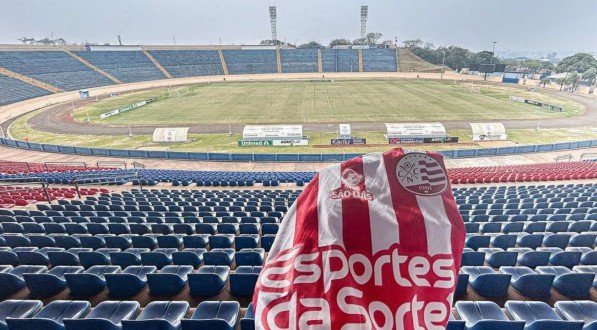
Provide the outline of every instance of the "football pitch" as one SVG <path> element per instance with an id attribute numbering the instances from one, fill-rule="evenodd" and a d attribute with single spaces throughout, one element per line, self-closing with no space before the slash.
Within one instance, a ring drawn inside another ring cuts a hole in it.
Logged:
<path id="1" fill-rule="evenodd" d="M 531 119 L 564 117 L 584 112 L 584 106 L 563 98 L 501 86 L 484 86 L 474 92 L 460 82 L 417 79 L 413 80 L 307 81 L 226 83 L 213 83 L 161 89 L 125 94 L 99 101 L 74 111 L 73 116 L 76 120 L 108 125 L 176 125 L 183 126 L 207 124 L 264 124 L 364 122 L 414 122 L 458 120 L 469 121 L 496 121 L 510 119 Z M 156 96 L 158 101 L 136 109 L 100 120 L 100 114 Z M 564 107 L 564 112 L 557 113 L 536 106 L 510 101 L 510 95 L 528 98 Z"/>

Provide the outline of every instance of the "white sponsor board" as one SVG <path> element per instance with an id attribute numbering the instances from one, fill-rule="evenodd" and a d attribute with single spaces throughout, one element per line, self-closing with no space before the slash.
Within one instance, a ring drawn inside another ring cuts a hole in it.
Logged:
<path id="1" fill-rule="evenodd" d="M 309 140 L 307 139 L 284 139 L 280 140 L 273 140 L 272 143 L 273 146 L 308 146 L 309 144 Z"/>
<path id="2" fill-rule="evenodd" d="M 157 98 L 152 98 L 150 99 L 145 100 L 132 104 L 130 104 L 122 108 L 117 109 L 104 113 L 100 114 L 100 119 L 104 119 L 112 116 L 132 110 L 143 106 L 147 104 L 152 102 L 157 101 Z"/>
<path id="3" fill-rule="evenodd" d="M 341 139 L 351 139 L 352 137 L 351 130 L 351 126 L 348 124 L 339 124 L 339 133 L 338 138 Z"/>
<path id="4" fill-rule="evenodd" d="M 394 138 L 399 138 L 420 137 L 427 138 L 446 137 L 447 133 L 445 127 L 440 123 L 386 123 L 387 135 L 385 136 L 389 139 Z"/>
<path id="5" fill-rule="evenodd" d="M 188 127 L 184 128 L 155 128 L 153 135 L 153 142 L 187 142 L 188 138 L 188 132 L 189 128 Z"/>
<path id="6" fill-rule="evenodd" d="M 262 140 L 264 139 L 269 140 L 283 139 L 292 140 L 299 140 L 303 139 L 303 129 L 302 125 L 248 125 L 244 127 L 243 134 L 243 140 Z"/>
<path id="7" fill-rule="evenodd" d="M 526 99 L 521 97 L 514 96 L 510 96 L 510 100 L 518 102 L 524 103 Z"/>
<path id="8" fill-rule="evenodd" d="M 507 136 L 505 126 L 501 123 L 470 123 L 471 128 L 472 132 L 473 141 L 486 141 L 507 140 Z"/>

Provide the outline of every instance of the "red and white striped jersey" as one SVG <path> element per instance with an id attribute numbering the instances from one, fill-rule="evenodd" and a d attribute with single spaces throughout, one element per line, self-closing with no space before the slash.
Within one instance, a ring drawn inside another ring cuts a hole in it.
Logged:
<path id="1" fill-rule="evenodd" d="M 453 196 L 441 155 L 436 153 L 407 152 L 402 149 L 395 149 L 382 153 L 367 154 L 324 169 L 315 177 L 298 198 L 286 215 L 257 282 L 253 299 L 256 329 L 443 329 L 448 320 L 460 265 L 465 235 L 464 225 Z"/>

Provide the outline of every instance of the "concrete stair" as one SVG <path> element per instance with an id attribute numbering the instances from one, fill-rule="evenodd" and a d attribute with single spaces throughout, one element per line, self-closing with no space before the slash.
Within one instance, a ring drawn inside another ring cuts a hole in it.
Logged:
<path id="1" fill-rule="evenodd" d="M 38 80 L 12 71 L 2 67 L 0 67 L 0 74 L 17 79 L 24 82 L 35 86 L 50 92 L 53 93 L 59 93 L 64 91 L 59 88 L 54 86 Z"/>
<path id="2" fill-rule="evenodd" d="M 154 58 L 146 49 L 142 48 L 143 53 L 147 56 L 154 65 L 168 78 L 172 80 L 173 76 Z"/>

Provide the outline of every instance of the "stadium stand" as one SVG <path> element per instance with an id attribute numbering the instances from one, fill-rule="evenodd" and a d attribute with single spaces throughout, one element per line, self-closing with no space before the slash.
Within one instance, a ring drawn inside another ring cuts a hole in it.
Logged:
<path id="1" fill-rule="evenodd" d="M 363 57 L 364 72 L 397 72 L 396 49 L 381 49 L 373 48 L 371 49 L 362 49 Z"/>
<path id="2" fill-rule="evenodd" d="M 165 79 L 164 75 L 149 59 L 142 51 L 81 51 L 75 53 L 94 65 L 125 83 Z"/>
<path id="3" fill-rule="evenodd" d="M 223 50 L 223 53 L 229 73 L 232 74 L 250 74 L 277 73 L 277 59 L 275 50 Z"/>
<path id="4" fill-rule="evenodd" d="M 65 90 L 72 90 L 109 85 L 114 84 L 111 80 L 92 70 L 88 67 L 70 56 L 64 52 L 58 51 L 0 51 L 0 66 L 23 75 L 29 76 L 49 84 Z"/>
<path id="5" fill-rule="evenodd" d="M 323 72 L 358 72 L 359 62 L 358 53 L 356 49 L 322 49 L 321 51 Z"/>
<path id="6" fill-rule="evenodd" d="M 12 161 L 0 160 L 0 173 L 10 174 L 23 173 L 57 172 L 76 171 L 97 171 L 108 170 L 112 168 L 100 167 L 88 167 L 85 165 L 75 165 L 78 164 L 85 164 L 83 163 L 65 163 L 67 162 L 47 163 L 19 162 Z"/>
<path id="7" fill-rule="evenodd" d="M 475 183 L 525 182 L 538 181 L 548 181 L 578 179 L 588 179 L 597 178 L 597 166 L 596 162 L 558 162 L 554 163 L 547 163 L 523 165 L 500 166 L 488 167 L 475 167 L 447 169 L 452 183 L 456 184 Z"/>
<path id="8" fill-rule="evenodd" d="M 248 303 L 266 254 L 270 249 L 284 215 L 300 194 L 300 190 L 205 190 L 132 189 L 111 193 L 107 191 L 78 200 L 61 200 L 56 204 L 36 204 L 37 209 L 20 209 L 0 210 L 0 295 L 6 301 L 0 303 L 0 321 L 15 329 L 45 325 L 45 318 L 52 316 L 56 326 L 83 330 L 94 322 L 122 325 L 125 329 L 151 326 L 156 322 L 169 327 L 233 329 L 239 324 L 243 330 L 251 327 L 253 314 Z M 489 328 L 526 329 L 547 328 L 593 329 L 597 302 L 591 301 L 597 286 L 595 279 L 597 263 L 597 183 L 452 188 L 456 202 L 465 223 L 467 234 L 456 295 L 456 305 L 448 328 L 485 329 Z M 22 313 L 12 312 L 3 318 L 4 306 L 22 306 Z M 66 290 L 76 301 L 53 300 L 52 297 L 63 297 Z M 35 299 L 45 299 L 44 307 Z M 65 312 L 69 317 L 54 316 Z M 188 311 L 191 305 L 196 306 L 195 311 Z"/>
<path id="9" fill-rule="evenodd" d="M 17 102 L 33 98 L 48 95 L 52 93 L 24 82 L 17 79 L 0 74 L 0 106 Z"/>
<path id="10" fill-rule="evenodd" d="M 172 170 L 150 169 L 116 169 L 88 167 L 81 165 L 54 163 L 43 164 L 0 161 L 0 179 L 9 179 L 27 183 L 27 178 L 34 177 L 42 178 L 51 183 L 69 184 L 74 177 L 79 177 L 82 183 L 101 182 L 123 184 L 132 180 L 101 180 L 96 177 L 103 175 L 107 177 L 116 175 L 127 176 L 138 173 L 143 185 L 155 185 L 159 183 L 170 183 L 174 186 L 187 186 L 194 185 L 203 187 L 216 186 L 251 186 L 257 183 L 266 186 L 278 186 L 283 183 L 294 183 L 301 186 L 311 181 L 316 172 L 253 172 Z M 597 162 L 569 162 L 565 163 L 547 163 L 528 165 L 518 165 L 489 167 L 451 168 L 447 170 L 453 184 L 497 183 L 512 182 L 540 182 L 597 178 Z M 86 174 L 90 175 L 88 180 L 84 179 Z M 139 183 L 133 180 L 134 185 Z"/>
<path id="11" fill-rule="evenodd" d="M 150 53 L 173 77 L 178 78 L 197 76 L 219 75 L 223 75 L 222 67 L 217 50 L 151 50 Z"/>
<path id="12" fill-rule="evenodd" d="M 299 73 L 318 72 L 318 68 L 317 49 L 297 49 L 291 50 L 285 49 L 281 49 L 280 51 L 282 70 L 283 73 Z"/>

